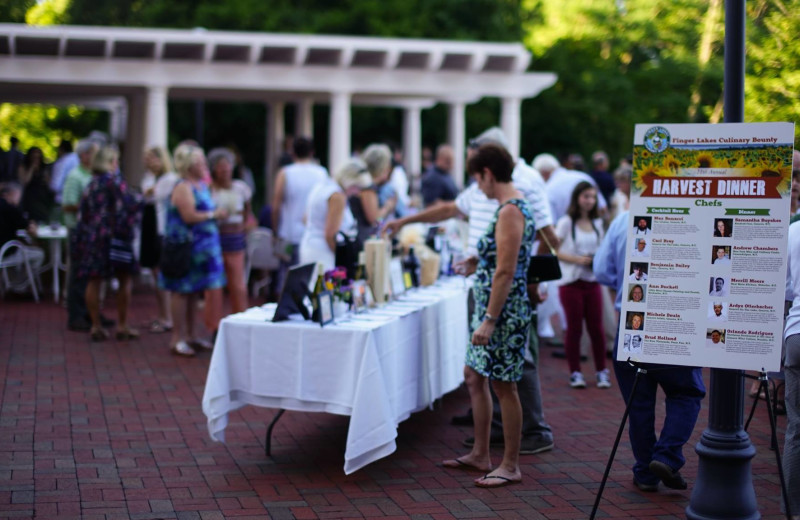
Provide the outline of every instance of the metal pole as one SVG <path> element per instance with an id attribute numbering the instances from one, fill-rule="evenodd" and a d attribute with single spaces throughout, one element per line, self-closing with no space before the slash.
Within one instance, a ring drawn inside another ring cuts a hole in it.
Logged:
<path id="1" fill-rule="evenodd" d="M 750 463 L 755 454 L 755 449 L 743 428 L 744 404 L 744 381 L 743 372 L 739 370 L 712 369 L 710 381 L 709 415 L 708 426 L 696 447 L 699 460 L 697 478 L 686 513 L 689 520 L 731 519 L 744 520 L 759 519 Z M 744 120 L 745 15 L 745 0 L 725 0 L 725 10 L 724 123 L 738 123 Z"/>

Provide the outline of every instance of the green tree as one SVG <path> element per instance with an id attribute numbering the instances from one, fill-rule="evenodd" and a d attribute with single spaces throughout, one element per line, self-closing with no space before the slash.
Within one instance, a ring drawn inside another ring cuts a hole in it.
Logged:
<path id="1" fill-rule="evenodd" d="M 537 9 L 540 22 L 529 26 L 526 42 L 534 54 L 533 69 L 555 71 L 559 78 L 555 86 L 523 104 L 523 156 L 528 157 L 544 151 L 555 153 L 580 152 L 585 158 L 596 149 L 604 149 L 616 158 L 630 154 L 634 124 L 648 122 L 707 122 L 720 98 L 722 83 L 722 64 L 719 25 L 713 16 L 705 23 L 714 4 L 696 0 L 655 0 L 648 2 L 574 0 L 567 3 L 541 2 L 527 7 Z M 703 53 L 697 51 L 700 40 L 704 42 Z"/>
<path id="2" fill-rule="evenodd" d="M 50 162 L 56 158 L 56 150 L 61 140 L 74 141 L 87 135 L 94 129 L 104 129 L 108 127 L 108 113 L 85 109 L 76 106 L 60 107 L 49 105 L 14 105 L 6 103 L 0 105 L 0 148 L 8 149 L 10 136 L 19 138 L 21 151 L 34 146 L 41 148 L 46 159 Z"/>
<path id="3" fill-rule="evenodd" d="M 25 23 L 28 10 L 36 6 L 36 0 L 0 0 L 0 22 L 11 23 Z"/>
<path id="4" fill-rule="evenodd" d="M 800 45 L 797 39 L 797 30 L 800 25 L 800 3 L 796 0 L 783 1 L 779 0 L 758 0 L 748 3 L 748 38 L 745 92 L 745 120 L 754 122 L 769 121 L 797 121 L 800 114 L 800 99 L 797 94 L 800 90 Z M 795 147 L 800 146 L 800 127 L 795 126 Z"/>
<path id="5" fill-rule="evenodd" d="M 116 25 L 183 28 L 202 27 L 209 29 L 325 34 L 333 34 L 499 41 L 520 41 L 522 34 L 522 17 L 524 13 L 518 0 L 344 0 L 337 2 L 322 0 L 230 0 L 223 2 L 212 0 L 174 0 L 168 1 L 119 0 L 99 3 L 94 0 L 73 0 L 68 15 L 69 23 L 83 25 Z"/>

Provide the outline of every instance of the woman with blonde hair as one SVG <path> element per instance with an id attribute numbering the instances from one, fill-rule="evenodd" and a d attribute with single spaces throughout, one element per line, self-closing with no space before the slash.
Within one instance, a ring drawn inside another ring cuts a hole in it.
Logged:
<path id="1" fill-rule="evenodd" d="M 372 144 L 363 151 L 361 157 L 365 164 L 372 181 L 371 186 L 360 189 L 357 194 L 350 195 L 348 199 L 349 206 L 358 225 L 358 240 L 365 241 L 370 235 L 375 234 L 381 221 L 394 211 L 398 200 L 396 195 L 387 200 L 384 206 L 380 207 L 377 188 L 388 181 L 392 169 L 391 150 L 386 144 Z"/>
<path id="2" fill-rule="evenodd" d="M 165 200 L 169 194 L 159 193 L 159 187 L 163 188 L 167 185 L 161 180 L 168 176 L 171 180 L 169 190 L 170 194 L 178 177 L 172 170 L 172 162 L 166 149 L 159 146 L 153 146 L 145 150 L 144 159 L 146 170 L 140 185 L 144 198 L 145 204 L 143 212 L 140 248 L 140 266 L 150 269 L 156 281 L 158 280 L 159 264 L 161 253 L 161 244 L 165 226 L 166 212 Z M 172 317 L 168 291 L 160 290 L 157 283 L 155 291 L 158 317 L 145 324 L 150 332 L 156 333 L 169 332 L 172 328 Z"/>
<path id="3" fill-rule="evenodd" d="M 85 298 L 91 321 L 91 340 L 101 342 L 110 336 L 103 328 L 100 317 L 100 287 L 103 280 L 115 275 L 119 282 L 117 297 L 118 322 L 116 336 L 119 341 L 139 338 L 138 332 L 128 327 L 128 310 L 131 292 L 131 275 L 137 268 L 132 251 L 133 232 L 141 215 L 141 203 L 129 190 L 124 180 L 117 174 L 119 154 L 115 147 L 106 146 L 95 155 L 91 167 L 93 176 L 81 200 L 77 227 L 74 242 L 71 246 L 72 260 L 78 264 L 78 277 L 88 279 Z"/>
<path id="4" fill-rule="evenodd" d="M 301 265 L 312 262 L 321 263 L 326 271 L 335 267 L 336 237 L 340 231 L 346 232 L 354 227 L 355 220 L 347 204 L 347 195 L 356 194 L 361 190 L 372 185 L 372 179 L 368 172 L 366 165 L 361 159 L 351 158 L 335 172 L 333 179 L 328 178 L 314 188 L 309 196 L 306 213 L 306 228 L 300 244 L 299 256 Z"/>
<path id="5" fill-rule="evenodd" d="M 209 175 L 203 149 L 190 144 L 182 144 L 176 149 L 174 155 L 175 166 L 182 179 L 173 189 L 167 214 L 165 233 L 165 240 L 174 243 L 191 243 L 191 256 L 188 271 L 181 277 L 168 277 L 162 272 L 160 278 L 161 287 L 172 292 L 171 301 L 174 323 L 171 340 L 171 350 L 173 354 L 187 357 L 194 356 L 196 348 L 213 348 L 210 343 L 195 336 L 194 323 L 198 293 L 205 291 L 221 291 L 225 283 L 225 277 L 216 219 L 227 218 L 227 210 L 216 208 L 205 180 Z"/>

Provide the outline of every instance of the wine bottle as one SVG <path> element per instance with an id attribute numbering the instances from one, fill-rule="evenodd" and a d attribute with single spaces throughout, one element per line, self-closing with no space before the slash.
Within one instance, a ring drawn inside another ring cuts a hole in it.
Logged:
<path id="1" fill-rule="evenodd" d="M 355 272 L 354 281 L 362 280 L 366 279 L 365 252 L 361 251 L 358 256 L 358 262 L 357 267 Z"/>
<path id="2" fill-rule="evenodd" d="M 317 277 L 311 298 L 312 308 L 312 321 L 320 321 L 320 316 L 319 301 L 318 296 L 324 289 L 324 277 L 322 264 L 317 264 Z"/>
<path id="3" fill-rule="evenodd" d="M 409 252 L 403 263 L 404 263 L 404 270 L 410 275 L 411 279 L 411 283 L 413 287 L 419 287 L 419 275 L 420 263 L 416 256 L 414 252 L 414 248 L 410 246 Z"/>

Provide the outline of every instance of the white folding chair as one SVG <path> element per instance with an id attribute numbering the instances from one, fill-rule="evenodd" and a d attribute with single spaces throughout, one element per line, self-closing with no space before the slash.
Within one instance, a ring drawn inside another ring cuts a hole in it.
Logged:
<path id="1" fill-rule="evenodd" d="M 39 292 L 41 284 L 38 273 L 33 270 L 27 251 L 22 242 L 16 240 L 12 240 L 5 243 L 0 250 L 0 295 L 4 297 L 7 290 L 17 292 L 21 292 L 30 288 L 36 302 L 39 302 Z M 19 251 L 19 255 L 13 255 L 15 249 Z"/>
<path id="2" fill-rule="evenodd" d="M 276 256 L 273 244 L 273 235 L 271 230 L 259 227 L 249 232 L 247 236 L 247 253 L 245 274 L 246 278 L 245 281 L 248 285 L 252 269 L 257 269 L 266 273 L 264 277 L 253 283 L 252 293 L 256 297 L 262 289 L 270 283 L 271 279 L 270 272 L 280 269 L 280 259 Z"/>

